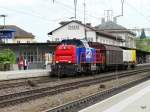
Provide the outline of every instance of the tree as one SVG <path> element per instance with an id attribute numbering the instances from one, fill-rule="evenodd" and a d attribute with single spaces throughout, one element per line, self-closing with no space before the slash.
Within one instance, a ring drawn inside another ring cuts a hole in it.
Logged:
<path id="1" fill-rule="evenodd" d="M 0 54 L 0 63 L 11 63 L 12 64 L 16 62 L 16 56 L 14 52 L 12 50 L 8 49 L 5 49 L 1 51 Z"/>
<path id="2" fill-rule="evenodd" d="M 145 30 L 143 28 L 140 36 L 140 39 L 145 39 L 146 37 Z"/>

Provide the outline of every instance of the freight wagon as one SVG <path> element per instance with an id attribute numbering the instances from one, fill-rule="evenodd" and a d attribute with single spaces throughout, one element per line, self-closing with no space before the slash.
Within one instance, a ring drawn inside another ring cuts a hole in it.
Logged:
<path id="1" fill-rule="evenodd" d="M 115 69 L 119 68 L 123 66 L 123 55 L 122 50 L 121 48 L 109 45 L 102 44 L 97 42 L 89 42 L 89 46 L 95 48 L 97 52 L 96 53 L 96 60 L 97 70 L 100 71 L 106 70 Z"/>
<path id="2" fill-rule="evenodd" d="M 129 67 L 134 68 L 136 64 L 136 50 L 123 50 L 123 56 L 124 68 L 127 69 Z"/>

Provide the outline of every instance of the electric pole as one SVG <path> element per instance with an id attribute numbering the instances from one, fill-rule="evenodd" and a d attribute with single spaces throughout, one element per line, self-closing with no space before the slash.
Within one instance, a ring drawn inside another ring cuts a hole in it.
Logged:
<path id="1" fill-rule="evenodd" d="M 3 29 L 5 29 L 5 17 L 6 19 L 7 15 L 3 14 L 1 15 L 0 16 L 1 17 L 3 17 Z M 4 37 L 4 43 L 8 42 L 8 39 L 6 37 L 6 41 Z"/>
<path id="2" fill-rule="evenodd" d="M 1 18 L 2 16 L 4 20 L 3 21 L 3 26 L 4 24 L 3 28 L 5 29 L 5 20 L 7 16 L 8 15 L 3 14 L 1 15 L 0 16 Z"/>
<path id="3" fill-rule="evenodd" d="M 76 18 L 77 13 L 76 15 L 77 9 L 77 0 L 74 0 L 74 18 L 76 21 L 77 16 Z M 52 0 L 53 4 L 55 1 L 56 0 Z"/>
<path id="4" fill-rule="evenodd" d="M 77 4 L 77 0 L 74 0 L 75 13 L 74 17 L 76 21 L 76 16 Z"/>
<path id="5" fill-rule="evenodd" d="M 86 5 L 85 0 L 84 1 L 83 5 L 84 9 L 84 25 L 86 23 L 85 18 L 86 20 Z"/>
<path id="6" fill-rule="evenodd" d="M 83 5 L 84 9 L 84 26 L 86 23 L 86 5 L 85 0 L 84 1 Z M 87 33 L 85 25 L 84 27 L 85 39 L 86 41 L 87 39 Z"/>
<path id="7" fill-rule="evenodd" d="M 116 17 L 116 18 L 122 16 L 123 16 L 124 12 L 124 0 L 121 0 L 121 14 L 117 16 Z"/>

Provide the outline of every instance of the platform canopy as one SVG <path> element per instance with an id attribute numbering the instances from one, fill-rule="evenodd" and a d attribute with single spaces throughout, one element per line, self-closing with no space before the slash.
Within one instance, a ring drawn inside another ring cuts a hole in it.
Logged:
<path id="1" fill-rule="evenodd" d="M 16 32 L 16 30 L 12 29 L 0 29 L 0 39 L 12 39 L 14 37 L 13 32 Z"/>

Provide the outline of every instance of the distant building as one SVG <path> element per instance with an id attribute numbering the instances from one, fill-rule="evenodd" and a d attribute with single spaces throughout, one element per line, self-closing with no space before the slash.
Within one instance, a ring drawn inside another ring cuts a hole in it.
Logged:
<path id="1" fill-rule="evenodd" d="M 114 22 L 112 21 L 107 21 L 106 23 L 104 19 L 102 19 L 102 23 L 101 24 L 96 26 L 95 29 L 98 31 L 104 31 L 112 34 L 116 36 L 120 36 L 123 41 L 123 46 L 130 48 L 136 48 L 135 38 L 136 34 L 130 31 L 126 28 L 122 26 L 117 24 L 115 20 Z"/>
<path id="2" fill-rule="evenodd" d="M 7 43 L 34 43 L 35 41 L 35 37 L 34 39 L 35 36 L 33 34 L 26 31 L 22 29 L 17 26 L 13 25 L 5 25 L 5 30 L 6 29 L 10 29 L 15 30 L 13 37 L 15 38 L 9 39 L 8 39 L 4 42 Z M 3 29 L 4 27 L 4 25 L 3 27 L 1 24 L 0 29 Z"/>
<path id="3" fill-rule="evenodd" d="M 108 33 L 103 31 L 99 31 L 92 27 L 90 23 L 86 24 L 86 25 L 79 21 L 75 20 L 67 22 L 60 22 L 61 26 L 48 33 L 48 34 L 50 37 L 50 41 L 61 41 L 63 39 L 74 39 L 72 38 L 82 39 L 86 38 L 89 41 L 98 42 L 106 44 L 121 46 L 123 45 L 123 42 L 120 36 L 111 34 L 112 33 Z"/>

